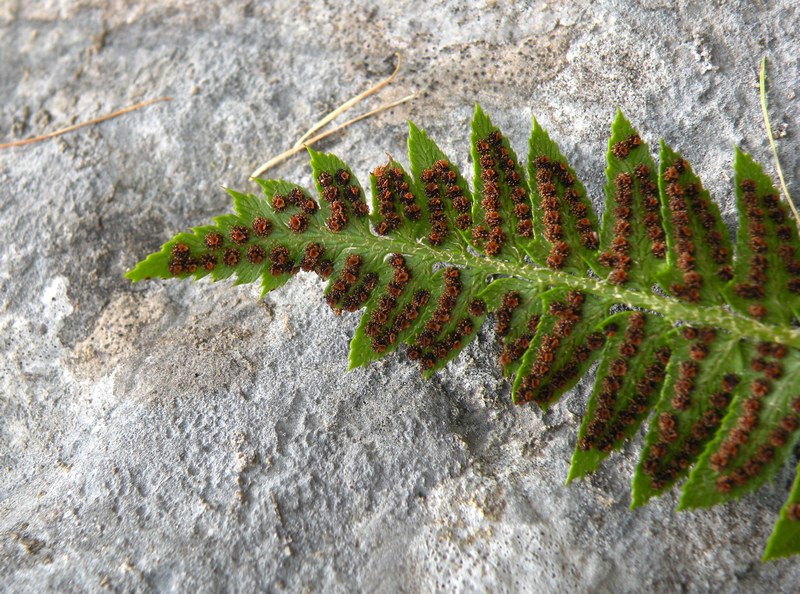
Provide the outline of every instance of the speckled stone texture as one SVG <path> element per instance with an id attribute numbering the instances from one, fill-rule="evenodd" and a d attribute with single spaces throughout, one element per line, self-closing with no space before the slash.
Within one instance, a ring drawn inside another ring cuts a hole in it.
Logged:
<path id="1" fill-rule="evenodd" d="M 427 383 L 399 356 L 347 373 L 347 344 L 358 317 L 337 318 L 324 306 L 317 277 L 302 275 L 259 302 L 257 287 L 163 282 L 129 284 L 121 274 L 175 233 L 230 209 L 222 185 L 254 191 L 246 176 L 262 161 L 289 146 L 322 113 L 391 72 L 394 51 L 405 58 L 400 77 L 381 94 L 388 101 L 421 89 L 417 101 L 352 127 L 316 147 L 340 154 L 362 177 L 388 153 L 404 159 L 406 118 L 425 128 L 468 173 L 468 120 L 477 100 L 523 155 L 532 113 L 558 141 L 600 207 L 605 143 L 618 104 L 653 147 L 661 135 L 691 161 L 733 225 L 731 148 L 738 143 L 765 164 L 770 159 L 758 104 L 756 70 L 762 54 L 770 57 L 771 113 L 790 187 L 798 195 L 800 149 L 797 137 L 800 16 L 795 0 L 748 2 L 597 1 L 589 9 L 559 2 L 266 2 L 0 1 L 0 139 L 14 139 L 48 131 L 148 98 L 170 95 L 174 100 L 41 144 L 0 152 L 0 491 L 0 588 L 9 591 L 351 591 L 790 592 L 800 583 L 800 562 L 793 558 L 762 565 L 758 559 L 793 475 L 788 466 L 773 483 L 743 501 L 704 511 L 675 513 L 676 493 L 630 513 L 629 482 L 642 436 L 588 479 L 563 487 L 592 374 L 548 413 L 513 405 L 495 362 L 498 351 L 489 328 L 450 366 Z M 270 173 L 311 186 L 308 162 L 301 154 Z"/>

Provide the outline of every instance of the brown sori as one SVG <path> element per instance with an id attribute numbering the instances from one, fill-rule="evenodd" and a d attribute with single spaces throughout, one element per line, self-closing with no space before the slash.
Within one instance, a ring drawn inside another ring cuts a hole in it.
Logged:
<path id="1" fill-rule="evenodd" d="M 264 248 L 258 245 L 251 245 L 247 248 L 246 255 L 247 259 L 250 263 L 255 264 L 260 264 L 266 256 L 266 252 Z"/>
<path id="2" fill-rule="evenodd" d="M 649 398 L 663 379 L 664 365 L 658 360 L 645 367 L 643 376 L 636 384 L 635 393 L 622 409 L 616 412 L 617 400 L 616 396 L 622 385 L 621 381 L 628 371 L 628 360 L 636 354 L 644 336 L 643 328 L 646 320 L 645 315 L 640 312 L 630 314 L 623 341 L 618 346 L 619 356 L 610 363 L 606 376 L 601 382 L 592 419 L 587 426 L 587 433 L 579 442 L 578 447 L 583 450 L 596 449 L 607 452 L 611 450 L 615 444 L 624 438 L 627 427 L 635 423 L 639 417 L 647 411 Z M 611 330 L 614 335 L 617 330 Z"/>
<path id="3" fill-rule="evenodd" d="M 516 291 L 509 291 L 503 295 L 500 306 L 495 312 L 495 334 L 498 342 L 502 342 L 502 340 L 509 332 L 511 328 L 511 320 L 513 312 L 520 304 L 520 294 Z"/>
<path id="4" fill-rule="evenodd" d="M 747 219 L 748 246 L 752 252 L 749 261 L 748 282 L 737 283 L 733 289 L 737 296 L 743 299 L 753 300 L 762 299 L 765 295 L 765 286 L 768 269 L 768 260 L 765 255 L 766 249 L 767 228 L 764 222 L 764 213 L 757 195 L 754 180 L 745 179 L 740 182 L 742 192 L 741 199 Z M 753 317 L 762 318 L 767 312 L 762 304 L 753 304 L 748 307 L 748 313 Z"/>
<path id="5" fill-rule="evenodd" d="M 367 323 L 365 329 L 365 334 L 371 338 L 371 348 L 377 352 L 382 352 L 397 341 L 400 332 L 409 328 L 411 324 L 417 317 L 420 309 L 427 303 L 429 294 L 427 290 L 416 291 L 410 302 L 405 305 L 395 317 L 392 323 L 388 324 L 392 312 L 411 277 L 411 271 L 406 265 L 405 258 L 400 254 L 394 253 L 389 258 L 389 264 L 393 271 L 392 280 L 386 285 L 386 293 L 379 297 Z"/>
<path id="6" fill-rule="evenodd" d="M 207 248 L 214 250 L 219 249 L 223 246 L 224 242 L 224 238 L 220 233 L 216 232 L 209 232 L 204 238 L 204 243 Z"/>
<path id="7" fill-rule="evenodd" d="M 199 261 L 191 256 L 189 245 L 179 242 L 171 247 L 171 257 L 168 263 L 168 270 L 171 274 L 176 276 L 185 273 L 194 274 L 200 265 Z"/>
<path id="8" fill-rule="evenodd" d="M 266 238 L 270 234 L 272 230 L 272 226 L 271 222 L 267 219 L 263 217 L 255 217 L 251 224 L 253 231 L 254 235 L 259 238 Z"/>
<path id="9" fill-rule="evenodd" d="M 324 247 L 317 243 L 310 243 L 305 246 L 303 257 L 300 264 L 301 269 L 305 271 L 311 271 L 313 270 L 319 272 L 319 268 L 324 251 Z"/>
<path id="10" fill-rule="evenodd" d="M 744 486 L 748 480 L 761 474 L 765 466 L 771 463 L 775 457 L 776 449 L 784 446 L 792 433 L 796 431 L 800 423 L 800 414 L 793 411 L 780 418 L 778 426 L 767 434 L 767 444 L 760 445 L 751 455 L 740 462 L 736 468 L 725 474 L 720 474 L 715 482 L 718 492 L 727 493 L 731 488 Z M 737 455 L 740 447 L 746 444 L 750 433 L 757 422 L 757 412 L 760 408 L 760 397 L 752 396 L 743 403 L 744 414 L 738 419 L 737 427 L 730 432 L 710 458 L 710 467 L 719 474 L 726 469 Z"/>
<path id="11" fill-rule="evenodd" d="M 600 254 L 598 258 L 600 264 L 612 269 L 607 278 L 610 283 L 618 285 L 624 284 L 627 280 L 629 271 L 633 263 L 630 253 L 630 243 L 629 238 L 632 232 L 631 219 L 633 215 L 633 177 L 628 173 L 619 173 L 614 180 L 615 191 L 614 200 L 616 205 L 613 211 L 616 220 L 613 230 L 613 236 L 609 249 Z"/>
<path id="12" fill-rule="evenodd" d="M 696 302 L 700 300 L 700 294 L 699 289 L 702 283 L 702 278 L 694 274 L 695 268 L 695 248 L 692 238 L 689 214 L 689 208 L 686 196 L 686 188 L 678 181 L 681 175 L 686 169 L 686 163 L 681 159 L 676 159 L 671 166 L 667 167 L 663 173 L 663 178 L 668 184 L 665 191 L 668 199 L 667 204 L 672 220 L 674 245 L 677 257 L 676 261 L 678 269 L 682 271 L 684 282 L 671 284 L 669 288 L 674 295 L 687 301 Z"/>
<path id="13" fill-rule="evenodd" d="M 326 302 L 337 315 L 342 312 L 338 304 L 343 300 L 351 288 L 357 283 L 363 259 L 360 255 L 351 253 L 346 257 L 344 265 L 338 277 L 331 283 L 328 291 L 325 296 Z"/>
<path id="14" fill-rule="evenodd" d="M 222 258 L 224 264 L 231 267 L 235 266 L 239 263 L 240 259 L 240 253 L 238 249 L 234 248 L 229 248 L 224 251 Z"/>
<path id="15" fill-rule="evenodd" d="M 459 269 L 454 267 L 443 268 L 444 289 L 437 302 L 436 308 L 416 338 L 413 353 L 417 354 L 421 370 L 429 370 L 433 368 L 438 360 L 445 358 L 450 351 L 460 347 L 461 339 L 473 330 L 470 323 L 469 332 L 462 332 L 468 328 L 459 322 L 455 330 L 441 337 L 441 333 L 445 325 L 449 324 L 452 319 L 452 313 L 456 306 L 462 289 Z"/>
<path id="16" fill-rule="evenodd" d="M 248 230 L 245 226 L 235 225 L 229 229 L 229 236 L 232 241 L 237 244 L 241 245 L 247 242 L 249 235 Z"/>
<path id="17" fill-rule="evenodd" d="M 499 362 L 501 366 L 506 366 L 520 359 L 524 353 L 529 347 L 538 326 L 541 317 L 537 315 L 531 315 L 528 319 L 525 326 L 526 331 L 517 337 L 509 340 L 505 341 L 502 351 L 499 357 Z"/>
<path id="18" fill-rule="evenodd" d="M 458 182 L 458 175 L 455 169 L 446 161 L 441 159 L 433 163 L 432 167 L 422 171 L 421 178 L 424 183 L 423 189 L 428 202 L 429 217 L 431 228 L 428 239 L 431 245 L 436 246 L 441 244 L 448 235 L 447 217 L 445 213 L 445 200 L 449 200 L 455 212 L 455 228 L 464 231 L 469 229 L 472 224 L 472 219 L 470 213 L 470 202 Z"/>
<path id="19" fill-rule="evenodd" d="M 721 381 L 720 391 L 713 394 L 709 400 L 710 407 L 705 409 L 699 419 L 690 426 L 687 436 L 675 447 L 677 436 L 671 430 L 673 418 L 678 423 L 678 417 L 670 412 L 662 413 L 657 424 L 658 440 L 649 449 L 642 463 L 643 472 L 651 479 L 651 488 L 660 489 L 677 477 L 680 472 L 686 469 L 705 443 L 716 431 L 724 415 L 730 400 L 730 393 L 739 382 L 739 378 L 733 374 L 726 374 Z M 678 377 L 690 381 L 696 376 L 698 370 L 696 361 L 687 361 L 680 364 Z M 706 329 L 683 328 L 683 337 L 690 340 L 704 337 L 707 333 Z M 666 456 L 671 450 L 672 456 Z"/>
<path id="20" fill-rule="evenodd" d="M 601 347 L 605 339 L 602 333 L 592 333 L 586 339 L 586 344 L 575 349 L 571 358 L 558 369 L 553 370 L 553 361 L 563 339 L 567 337 L 580 319 L 585 298 L 583 294 L 577 291 L 567 291 L 564 301 L 552 301 L 548 308 L 549 312 L 555 319 L 550 332 L 543 334 L 536 355 L 529 371 L 522 379 L 517 393 L 519 401 L 526 402 L 534 400 L 541 404 L 550 400 L 555 391 L 561 388 L 578 373 L 579 365 L 588 358 L 590 351 Z M 548 382 L 542 381 L 550 374 Z"/>
<path id="21" fill-rule="evenodd" d="M 408 184 L 405 180 L 401 169 L 395 166 L 388 165 L 376 167 L 373 171 L 378 205 L 377 211 L 380 217 L 376 222 L 375 229 L 378 234 L 385 235 L 398 228 L 402 222 L 398 209 L 398 205 L 406 218 L 411 221 L 417 221 L 420 216 L 420 209 L 415 196 L 411 191 Z"/>
<path id="22" fill-rule="evenodd" d="M 655 258 L 663 259 L 666 255 L 665 235 L 662 224 L 660 212 L 660 203 L 657 184 L 652 180 L 650 170 L 646 165 L 640 164 L 633 170 L 638 183 L 641 196 L 641 204 L 645 214 L 642 220 L 645 226 L 647 236 L 651 244 L 651 252 Z"/>
<path id="23" fill-rule="evenodd" d="M 498 131 L 493 131 L 484 139 L 477 142 L 479 173 L 483 186 L 481 204 L 484 214 L 484 222 L 486 226 L 473 231 L 473 238 L 481 249 L 489 256 L 494 256 L 500 251 L 507 238 L 502 229 L 503 222 L 500 212 L 503 207 L 501 188 L 506 187 L 516 222 L 515 230 L 521 237 L 532 237 L 531 209 L 528 204 L 528 195 L 524 185 L 523 178 L 515 161 L 504 144 L 502 134 Z"/>
<path id="24" fill-rule="evenodd" d="M 611 148 L 611 152 L 617 159 L 624 160 L 628 156 L 630 152 L 638 147 L 642 144 L 641 138 L 636 134 L 634 134 L 629 136 L 624 140 L 614 143 Z"/>
<path id="25" fill-rule="evenodd" d="M 369 211 L 360 189 L 349 172 L 342 168 L 333 173 L 322 171 L 317 176 L 317 180 L 320 186 L 322 198 L 329 203 L 330 213 L 326 220 L 326 225 L 330 231 L 335 233 L 344 229 L 348 225 L 350 213 L 358 218 L 368 215 Z M 288 200 L 300 208 L 307 214 L 311 214 L 316 211 L 316 204 L 308 200 L 300 189 L 294 188 L 290 194 Z M 293 231 L 298 225 L 302 228 L 302 219 L 296 219 Z"/>
<path id="26" fill-rule="evenodd" d="M 290 273 L 293 269 L 293 265 L 288 248 L 281 245 L 279 245 L 272 248 L 269 253 L 269 258 L 271 263 L 269 271 L 272 276 L 278 276 L 285 273 Z"/>

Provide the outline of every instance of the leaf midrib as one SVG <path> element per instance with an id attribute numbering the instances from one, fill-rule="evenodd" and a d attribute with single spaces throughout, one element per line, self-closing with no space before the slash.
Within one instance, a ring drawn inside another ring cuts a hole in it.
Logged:
<path id="1" fill-rule="evenodd" d="M 490 259 L 464 251 L 457 252 L 445 249 L 435 249 L 425 244 L 372 235 L 368 239 L 363 236 L 349 233 L 334 234 L 330 233 L 316 234 L 307 232 L 305 236 L 329 243 L 340 239 L 347 247 L 373 251 L 379 246 L 384 253 L 400 253 L 417 256 L 431 263 L 446 263 L 482 271 L 487 277 L 491 275 L 504 275 L 536 283 L 545 283 L 554 287 L 564 287 L 593 294 L 612 302 L 645 309 L 661 315 L 672 323 L 680 321 L 694 325 L 712 326 L 728 333 L 733 337 L 761 341 L 776 342 L 800 349 L 800 330 L 790 328 L 767 325 L 740 315 L 724 306 L 705 306 L 693 305 L 655 294 L 623 289 L 605 282 L 587 277 L 581 277 L 528 264 L 521 264 L 500 260 Z"/>

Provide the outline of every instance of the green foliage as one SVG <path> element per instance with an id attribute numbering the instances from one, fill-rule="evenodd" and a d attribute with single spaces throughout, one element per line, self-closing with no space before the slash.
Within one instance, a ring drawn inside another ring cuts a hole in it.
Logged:
<path id="1" fill-rule="evenodd" d="M 317 202 L 303 188 L 283 181 L 259 181 L 264 198 L 232 191 L 234 213 L 176 236 L 126 274 L 133 282 L 147 278 L 235 278 L 236 284 L 260 281 L 264 292 L 277 288 L 302 269 L 326 279 L 325 300 L 335 313 L 364 311 L 350 346 L 349 367 L 363 366 L 401 347 L 427 377 L 448 363 L 473 339 L 489 314 L 493 320 L 502 374 L 513 377 L 513 401 L 548 407 L 579 380 L 595 360 L 599 360 L 594 388 L 581 424 L 568 481 L 594 471 L 610 453 L 620 448 L 649 419 L 644 448 L 633 477 L 632 506 L 639 506 L 682 481 L 681 507 L 705 507 L 740 497 L 772 478 L 791 456 L 800 434 L 800 331 L 796 327 L 800 304 L 800 244 L 796 227 L 768 177 L 750 157 L 736 150 L 734 169 L 739 222 L 735 254 L 718 209 L 686 161 L 662 142 L 657 169 L 646 144 L 619 111 L 613 123 L 607 153 L 605 207 L 600 226 L 582 185 L 556 145 L 534 119 L 526 168 L 521 165 L 507 140 L 478 107 L 472 125 L 473 192 L 452 162 L 423 131 L 409 124 L 410 174 L 392 158 L 369 174 L 370 204 L 351 170 L 335 156 L 310 151 Z M 800 553 L 800 473 L 765 550 L 764 559 Z"/>

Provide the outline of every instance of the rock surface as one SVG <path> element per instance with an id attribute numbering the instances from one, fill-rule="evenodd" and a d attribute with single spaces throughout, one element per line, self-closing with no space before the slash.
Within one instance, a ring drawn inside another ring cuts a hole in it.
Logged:
<path id="1" fill-rule="evenodd" d="M 443 372 L 427 383 L 399 356 L 347 374 L 347 343 L 357 317 L 335 318 L 323 304 L 318 280 L 304 275 L 259 302 L 256 287 L 152 282 L 131 286 L 121 274 L 176 232 L 230 208 L 222 186 L 253 189 L 246 177 L 262 161 L 289 146 L 318 116 L 389 73 L 395 51 L 404 55 L 402 74 L 383 94 L 388 100 L 424 89 L 417 101 L 355 126 L 316 147 L 336 152 L 363 176 L 388 153 L 403 156 L 406 117 L 424 127 L 454 159 L 466 166 L 469 116 L 477 100 L 523 153 L 532 114 L 551 131 L 600 205 L 606 135 L 617 104 L 653 146 L 661 134 L 693 163 L 732 224 L 731 147 L 738 143 L 767 165 L 770 159 L 758 104 L 756 72 L 762 54 L 770 57 L 771 111 L 787 178 L 800 180 L 800 148 L 794 122 L 798 109 L 800 13 L 794 0 L 717 3 L 602 0 L 580 10 L 565 2 L 323 3 L 311 1 L 247 2 L 6 0 L 0 6 L 0 139 L 44 133 L 149 98 L 170 95 L 174 100 L 40 144 L 0 152 L 1 224 L 6 231 L 0 254 L 0 581 L 8 591 L 523 591 L 704 591 L 789 592 L 800 582 L 798 559 L 761 564 L 758 558 L 792 478 L 788 467 L 768 486 L 743 501 L 706 511 L 675 513 L 675 493 L 631 513 L 628 483 L 642 437 L 586 480 L 563 486 L 589 384 L 586 379 L 549 413 L 510 405 L 509 385 L 500 379 L 489 329 Z M 270 173 L 310 185 L 309 167 L 302 154 Z"/>

